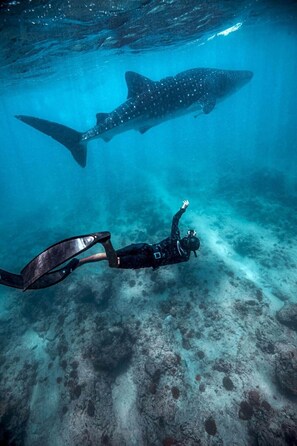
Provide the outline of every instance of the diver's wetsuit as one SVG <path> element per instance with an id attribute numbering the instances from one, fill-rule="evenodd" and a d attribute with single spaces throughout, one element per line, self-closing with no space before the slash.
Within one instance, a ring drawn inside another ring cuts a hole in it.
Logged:
<path id="1" fill-rule="evenodd" d="M 180 233 L 178 225 L 180 218 L 185 211 L 186 210 L 181 208 L 174 216 L 172 221 L 171 234 L 170 236 L 158 243 L 152 245 L 145 243 L 132 244 L 116 251 L 117 255 L 120 259 L 120 263 L 117 268 L 131 269 L 135 269 L 151 267 L 155 269 L 161 266 L 188 261 L 190 256 L 190 251 L 181 248 L 180 243 Z"/>

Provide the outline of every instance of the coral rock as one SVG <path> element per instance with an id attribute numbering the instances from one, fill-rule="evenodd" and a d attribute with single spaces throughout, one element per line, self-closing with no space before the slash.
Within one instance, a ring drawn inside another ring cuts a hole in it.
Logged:
<path id="1" fill-rule="evenodd" d="M 282 309 L 277 312 L 276 317 L 280 323 L 287 326 L 292 329 L 297 331 L 297 304 L 285 304 L 282 308 Z"/>
<path id="2" fill-rule="evenodd" d="M 297 349 L 292 347 L 284 347 L 279 353 L 276 360 L 276 369 L 275 367 L 276 376 L 281 387 L 293 395 L 297 395 Z"/>
<path id="3" fill-rule="evenodd" d="M 205 422 L 205 430 L 209 435 L 214 436 L 217 432 L 216 422 L 215 422 L 214 418 L 210 416 Z"/>
<path id="4" fill-rule="evenodd" d="M 242 401 L 240 404 L 239 414 L 239 418 L 243 420 L 249 420 L 252 418 L 253 414 L 253 409 L 251 405 L 246 401 Z"/>

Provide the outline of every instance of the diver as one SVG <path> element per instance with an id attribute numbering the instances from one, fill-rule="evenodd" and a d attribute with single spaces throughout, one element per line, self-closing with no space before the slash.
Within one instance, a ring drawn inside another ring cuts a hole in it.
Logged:
<path id="1" fill-rule="evenodd" d="M 91 262 L 98 262 L 103 260 L 107 260 L 111 268 L 134 269 L 146 268 L 150 267 L 156 269 L 162 266 L 188 261 L 190 257 L 191 251 L 197 257 L 196 251 L 200 248 L 200 241 L 193 229 L 188 230 L 188 234 L 181 239 L 179 227 L 179 220 L 189 205 L 189 201 L 185 200 L 177 213 L 173 216 L 170 236 L 159 242 L 154 244 L 142 243 L 132 244 L 120 249 L 115 250 L 110 240 L 111 236 L 109 232 L 100 232 L 87 235 L 69 238 L 61 241 L 51 246 L 38 255 L 25 266 L 19 275 L 8 272 L 0 269 L 0 284 L 25 290 L 30 289 L 37 289 L 49 287 L 63 280 L 78 267 Z M 105 252 L 96 254 L 79 259 L 74 257 L 95 245 L 97 243 L 101 243 L 104 248 Z M 55 269 L 64 263 L 69 260 L 71 261 L 67 265 L 59 269 Z"/>

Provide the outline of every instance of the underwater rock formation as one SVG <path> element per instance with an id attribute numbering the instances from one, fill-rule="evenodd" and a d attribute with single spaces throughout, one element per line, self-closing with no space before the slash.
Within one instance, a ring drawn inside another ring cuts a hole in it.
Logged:
<path id="1" fill-rule="evenodd" d="M 279 352 L 277 356 L 276 361 L 275 373 L 281 388 L 293 395 L 297 395 L 297 348 L 293 347 L 282 346 L 282 348 Z"/>
<path id="2" fill-rule="evenodd" d="M 297 304 L 290 303 L 286 303 L 277 313 L 276 316 L 277 320 L 282 324 L 296 331 L 297 331 Z"/>
<path id="3" fill-rule="evenodd" d="M 264 400 L 262 400 L 256 409 L 253 417 L 249 425 L 249 432 L 251 436 L 255 441 L 253 444 L 260 446 L 295 446 L 297 443 L 297 419 L 296 414 L 292 411 L 285 411 L 287 410 L 278 411 L 273 408 Z"/>
<path id="4" fill-rule="evenodd" d="M 87 355 L 91 360 L 95 369 L 98 370 L 115 371 L 119 366 L 123 367 L 131 357 L 132 353 L 133 341 L 128 329 L 129 328 L 118 325 L 114 325 L 103 329 L 99 331 L 94 335 L 93 340 L 87 351 Z"/>

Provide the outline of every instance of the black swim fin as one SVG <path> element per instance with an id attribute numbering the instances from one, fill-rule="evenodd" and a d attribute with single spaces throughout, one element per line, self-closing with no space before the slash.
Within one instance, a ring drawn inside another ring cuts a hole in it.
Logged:
<path id="1" fill-rule="evenodd" d="M 3 285 L 10 287 L 21 289 L 23 289 L 23 279 L 21 275 L 14 274 L 4 270 L 0 269 L 0 284 Z"/>
<path id="2" fill-rule="evenodd" d="M 59 242 L 51 246 L 38 255 L 25 266 L 20 274 L 14 274 L 4 270 L 0 269 L 0 285 L 21 289 L 25 291 L 28 289 L 35 289 L 46 288 L 55 284 L 63 280 L 80 265 L 79 259 L 73 257 L 81 253 L 90 248 L 97 243 L 102 243 L 104 247 L 110 239 L 110 232 L 104 231 L 81 236 L 73 237 Z M 59 269 L 55 269 L 70 259 L 72 259 L 68 264 Z"/>
<path id="3" fill-rule="evenodd" d="M 32 285 L 42 277 L 64 263 L 68 260 L 90 248 L 97 243 L 104 243 L 110 239 L 110 233 L 106 231 L 104 232 L 100 232 L 87 235 L 73 237 L 59 242 L 51 246 L 38 255 L 25 266 L 21 272 L 21 275 L 23 279 L 23 288 L 24 292 L 27 288 L 32 288 Z"/>
<path id="4" fill-rule="evenodd" d="M 56 284 L 64 279 L 79 266 L 79 260 L 75 258 L 62 268 L 48 273 L 47 273 L 29 286 L 28 289 L 35 289 L 35 290 L 49 287 Z M 7 271 L 0 269 L 0 284 L 6 286 L 20 289 L 24 289 L 24 283 L 23 276 L 11 273 Z"/>
<path id="5" fill-rule="evenodd" d="M 42 119 L 34 117 L 23 115 L 15 115 L 16 118 L 51 137 L 66 147 L 71 153 L 73 157 L 81 167 L 85 167 L 87 158 L 87 148 L 86 143 L 81 141 L 82 133 L 60 124 Z"/>
<path id="6" fill-rule="evenodd" d="M 47 273 L 41 277 L 31 285 L 27 288 L 32 289 L 38 289 L 47 288 L 56 284 L 62 281 L 63 280 L 79 266 L 79 260 L 75 258 L 73 258 L 69 263 L 62 268 L 58 270 L 57 270 Z"/>

